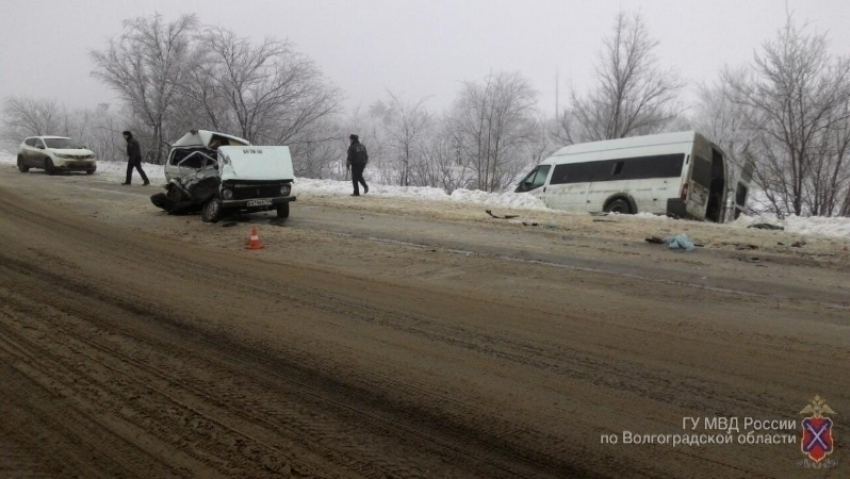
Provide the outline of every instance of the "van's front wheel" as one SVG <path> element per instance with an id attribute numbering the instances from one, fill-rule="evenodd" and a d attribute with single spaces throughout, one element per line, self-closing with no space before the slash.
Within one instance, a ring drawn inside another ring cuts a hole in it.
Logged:
<path id="1" fill-rule="evenodd" d="M 290 213 L 290 204 L 288 203 L 282 203 L 277 206 L 277 217 L 280 218 L 284 219 L 289 217 Z"/>
<path id="2" fill-rule="evenodd" d="M 222 206 L 220 200 L 213 198 L 204 204 L 202 211 L 202 222 L 214 223 L 219 221 L 221 217 L 222 213 Z"/>
<path id="3" fill-rule="evenodd" d="M 631 208 L 628 202 L 622 199 L 616 199 L 608 204 L 604 211 L 610 213 L 625 214 L 632 214 Z"/>

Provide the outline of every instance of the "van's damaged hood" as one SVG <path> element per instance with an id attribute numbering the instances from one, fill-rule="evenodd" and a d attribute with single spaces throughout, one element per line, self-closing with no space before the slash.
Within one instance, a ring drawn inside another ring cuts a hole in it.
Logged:
<path id="1" fill-rule="evenodd" d="M 294 180 L 294 174 L 290 152 L 288 146 L 222 146 L 218 150 L 220 165 L 220 181 L 244 180 L 249 181 L 273 181 Z"/>
<path id="2" fill-rule="evenodd" d="M 239 145 L 250 145 L 250 143 L 245 139 L 222 133 L 203 130 L 192 130 L 173 143 L 171 147 L 204 147 L 209 148 L 213 140 L 217 139 L 224 144 L 228 143 Z M 221 140 L 227 140 L 226 142 Z"/>

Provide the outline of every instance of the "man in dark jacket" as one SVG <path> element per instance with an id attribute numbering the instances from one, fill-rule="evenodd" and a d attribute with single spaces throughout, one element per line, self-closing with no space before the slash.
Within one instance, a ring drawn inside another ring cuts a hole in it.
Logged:
<path id="1" fill-rule="evenodd" d="M 127 143 L 128 167 L 127 165 L 126 181 L 121 185 L 130 185 L 133 171 L 134 168 L 137 169 L 143 180 L 145 186 L 151 184 L 141 166 L 142 160 L 141 150 L 139 142 L 135 139 L 130 131 L 124 131 L 123 136 Z"/>
<path id="2" fill-rule="evenodd" d="M 365 146 L 359 142 L 358 135 L 353 134 L 349 137 L 351 141 L 347 156 L 347 168 L 351 170 L 354 190 L 353 196 L 360 196 L 359 191 L 359 184 L 363 184 L 364 194 L 368 193 L 369 189 L 363 177 L 363 172 L 368 161 L 368 154 Z"/>

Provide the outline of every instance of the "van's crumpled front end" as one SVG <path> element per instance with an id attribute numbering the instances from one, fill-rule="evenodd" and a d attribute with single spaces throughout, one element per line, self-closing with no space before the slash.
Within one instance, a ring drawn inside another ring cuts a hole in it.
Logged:
<path id="1" fill-rule="evenodd" d="M 226 209 L 246 209 L 252 211 L 259 211 L 272 209 L 280 205 L 295 201 L 296 197 L 291 194 L 294 175 L 289 147 L 283 146 L 268 147 L 262 146 L 229 146 L 219 148 L 220 177 L 222 184 L 220 198 L 222 207 Z"/>
<path id="2" fill-rule="evenodd" d="M 251 208 L 264 209 L 270 209 L 274 205 L 295 201 L 295 197 L 291 196 L 292 180 L 276 181 L 260 181 L 230 180 L 222 183 L 220 198 L 222 202 L 222 206 L 226 208 L 234 208 L 247 209 Z"/>

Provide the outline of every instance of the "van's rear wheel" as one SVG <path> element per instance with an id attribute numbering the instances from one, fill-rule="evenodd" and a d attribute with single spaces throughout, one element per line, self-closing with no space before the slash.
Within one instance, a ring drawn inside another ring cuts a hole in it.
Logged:
<path id="1" fill-rule="evenodd" d="M 284 219 L 289 217 L 290 213 L 290 204 L 288 203 L 282 203 L 277 206 L 277 216 L 278 218 L 282 218 Z"/>
<path id="2" fill-rule="evenodd" d="M 212 223 L 218 222 L 221 217 L 222 213 L 222 206 L 220 200 L 213 198 L 204 204 L 202 211 L 202 221 Z"/>
<path id="3" fill-rule="evenodd" d="M 621 199 L 617 199 L 607 204 L 609 205 L 605 208 L 605 212 L 623 214 L 629 214 L 633 213 L 629 204 L 626 200 Z"/>

